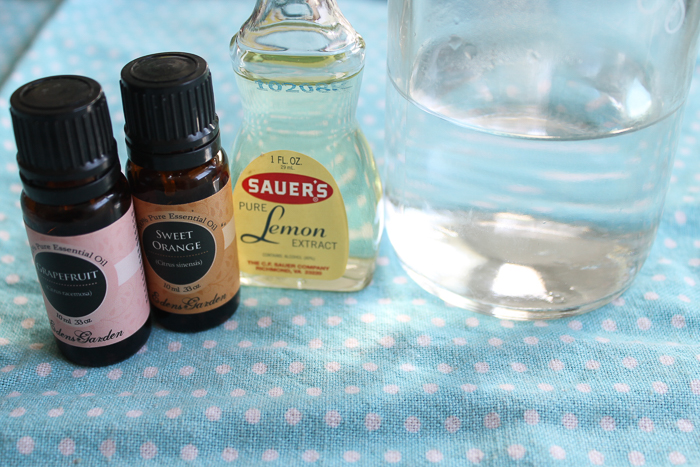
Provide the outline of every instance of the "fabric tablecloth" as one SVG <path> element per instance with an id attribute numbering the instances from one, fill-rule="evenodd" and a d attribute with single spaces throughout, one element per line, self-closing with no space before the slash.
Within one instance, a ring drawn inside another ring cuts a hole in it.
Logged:
<path id="1" fill-rule="evenodd" d="M 230 147 L 242 114 L 228 54 L 228 41 L 253 9 L 253 1 L 213 0 L 65 0 L 9 75 L 0 93 L 0 465 L 57 465 L 399 465 L 700 465 L 700 161 L 700 115 L 699 72 L 691 91 L 663 221 L 649 259 L 631 289 L 613 303 L 580 317 L 543 322 L 502 321 L 446 305 L 407 278 L 385 237 L 372 284 L 358 293 L 334 293 L 243 287 L 241 306 L 232 319 L 218 328 L 197 334 L 179 334 L 155 327 L 146 347 L 128 361 L 104 368 L 82 368 L 61 358 L 51 333 L 25 235 L 18 201 L 21 190 L 15 158 L 16 150 L 8 109 L 11 92 L 26 81 L 53 74 L 83 74 L 97 79 L 105 89 L 123 162 L 126 156 L 118 79 L 121 67 L 133 58 L 155 52 L 176 50 L 197 53 L 210 63 L 225 147 Z M 341 10 L 367 41 L 367 59 L 358 117 L 381 165 L 383 156 L 386 38 L 386 3 L 368 0 L 339 0 Z"/>

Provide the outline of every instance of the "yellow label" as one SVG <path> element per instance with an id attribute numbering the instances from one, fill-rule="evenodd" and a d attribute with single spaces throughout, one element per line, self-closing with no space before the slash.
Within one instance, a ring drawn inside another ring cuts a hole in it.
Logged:
<path id="1" fill-rule="evenodd" d="M 151 303 L 162 310 L 179 314 L 195 314 L 218 308 L 232 299 L 238 291 L 240 283 L 235 237 L 232 196 L 229 181 L 222 189 L 212 196 L 192 203 L 173 205 L 153 204 L 134 197 L 137 224 L 144 257 L 144 266 Z"/>
<path id="2" fill-rule="evenodd" d="M 327 169 L 313 158 L 293 151 L 279 150 L 266 153 L 253 160 L 240 175 L 233 193 L 238 247 L 241 271 L 249 274 L 327 280 L 338 279 L 345 273 L 349 251 L 348 225 L 344 202 L 337 184 Z"/>

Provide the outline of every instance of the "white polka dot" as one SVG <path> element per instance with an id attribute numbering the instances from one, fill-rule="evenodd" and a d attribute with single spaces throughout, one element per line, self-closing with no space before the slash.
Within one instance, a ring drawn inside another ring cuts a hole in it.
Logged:
<path id="1" fill-rule="evenodd" d="M 343 458 L 346 462 L 353 463 L 358 461 L 361 459 L 361 455 L 359 452 L 355 451 L 346 451 L 343 456 Z"/>
<path id="2" fill-rule="evenodd" d="M 123 392 L 119 394 L 118 393 L 118 397 L 128 397 L 133 396 L 133 393 L 129 392 Z"/>
<path id="3" fill-rule="evenodd" d="M 481 463 L 485 456 L 484 452 L 479 449 L 469 449 L 467 452 L 466 456 L 468 460 L 472 463 L 477 464 Z"/>
<path id="4" fill-rule="evenodd" d="M 24 296 L 16 296 L 18 297 L 14 297 L 13 302 L 17 305 L 24 305 L 28 303 L 28 298 Z"/>
<path id="5" fill-rule="evenodd" d="M 328 426 L 332 428 L 336 428 L 340 426 L 342 418 L 339 412 L 334 410 L 326 412 L 324 417 L 324 421 Z"/>
<path id="6" fill-rule="evenodd" d="M 523 339 L 524 342 L 529 345 L 536 345 L 539 343 L 539 339 L 536 337 L 532 336 L 528 336 Z"/>
<path id="7" fill-rule="evenodd" d="M 85 376 L 87 374 L 87 370 L 85 369 L 77 369 L 72 372 L 72 377 L 76 378 L 80 378 Z"/>
<path id="8" fill-rule="evenodd" d="M 570 413 L 566 413 L 562 418 L 562 425 L 566 428 L 572 430 L 572 429 L 576 429 L 578 426 L 578 420 L 577 418 L 574 414 Z"/>
<path id="9" fill-rule="evenodd" d="M 603 416 L 605 417 L 602 417 L 599 423 L 602 429 L 606 431 L 614 431 L 616 427 L 616 425 L 615 421 L 612 417 L 608 416 Z"/>
<path id="10" fill-rule="evenodd" d="M 661 274 L 657 274 L 657 275 L 652 276 L 652 280 L 658 282 L 662 282 L 666 280 L 666 276 Z"/>
<path id="11" fill-rule="evenodd" d="M 183 460 L 187 461 L 191 461 L 196 459 L 199 453 L 197 447 L 191 444 L 188 444 L 183 447 L 180 452 L 180 456 Z"/>
<path id="12" fill-rule="evenodd" d="M 404 323 L 407 323 L 411 321 L 411 317 L 409 315 L 401 314 L 396 317 L 397 321 Z"/>
<path id="13" fill-rule="evenodd" d="M 229 394 L 233 397 L 241 397 L 245 395 L 246 393 L 246 391 L 242 389 L 238 388 L 239 389 L 235 389 Z"/>
<path id="14" fill-rule="evenodd" d="M 253 307 L 258 305 L 258 300 L 254 298 L 249 298 L 245 300 L 243 302 L 245 306 Z"/>
<path id="15" fill-rule="evenodd" d="M 351 297 L 344 299 L 344 303 L 347 305 L 355 305 L 358 303 L 356 298 Z"/>
<path id="16" fill-rule="evenodd" d="M 625 299 L 621 297 L 619 297 L 611 301 L 611 303 L 615 306 L 620 307 L 625 305 Z"/>
<path id="17" fill-rule="evenodd" d="M 588 455 L 590 462 L 594 465 L 603 465 L 604 463 L 604 455 L 598 451 L 594 450 L 590 450 L 592 451 L 589 451 Z"/>
<path id="18" fill-rule="evenodd" d="M 13 285 L 19 283 L 20 279 L 19 275 L 15 274 L 8 274 L 10 275 L 6 276 L 5 280 L 8 285 Z"/>
<path id="19" fill-rule="evenodd" d="M 375 315 L 374 315 L 370 313 L 366 313 L 368 314 L 363 314 L 360 318 L 362 322 L 367 323 L 371 323 L 375 321 L 376 319 Z"/>
<path id="20" fill-rule="evenodd" d="M 540 390 L 548 392 L 554 390 L 554 388 L 552 385 L 545 383 L 540 383 L 542 384 L 538 384 L 537 386 Z"/>
<path id="21" fill-rule="evenodd" d="M 495 413 L 496 412 L 491 412 L 484 417 L 484 426 L 487 428 L 491 429 L 495 429 L 501 426 L 501 420 L 499 414 Z"/>
<path id="22" fill-rule="evenodd" d="M 598 342 L 603 343 L 609 343 L 610 341 L 610 339 L 603 337 L 597 337 L 594 339 Z"/>
<path id="23" fill-rule="evenodd" d="M 431 337 L 427 335 L 422 335 L 417 338 L 417 341 L 418 345 L 425 347 L 429 346 L 431 343 Z"/>
<path id="24" fill-rule="evenodd" d="M 432 394 L 436 393 L 439 389 L 439 385 L 432 383 L 427 383 L 422 386 L 424 392 L 428 394 Z"/>
<path id="25" fill-rule="evenodd" d="M 14 256 L 10 255 L 5 255 L 1 257 L 0 260 L 1 261 L 6 264 L 10 264 L 14 262 L 15 259 Z"/>
<path id="26" fill-rule="evenodd" d="M 365 363 L 361 366 L 367 371 L 373 372 L 377 370 L 378 370 L 379 366 L 377 364 L 370 362 L 366 363 Z"/>
<path id="27" fill-rule="evenodd" d="M 456 433 L 461 427 L 461 422 L 459 418 L 455 416 L 449 416 L 445 421 L 445 428 L 448 432 L 452 433 Z"/>
<path id="28" fill-rule="evenodd" d="M 279 452 L 273 449 L 269 449 L 265 451 L 264 451 L 262 455 L 262 460 L 266 462 L 271 462 L 276 461 L 279 457 Z"/>
<path id="29" fill-rule="evenodd" d="M 323 306 L 325 302 L 323 298 L 318 297 L 310 300 L 310 304 L 313 306 Z"/>
<path id="30" fill-rule="evenodd" d="M 322 390 L 319 388 L 311 387 L 313 388 L 308 388 L 306 391 L 307 395 L 314 397 L 320 396 L 322 394 Z"/>
<path id="31" fill-rule="evenodd" d="M 641 452 L 637 451 L 631 451 L 628 455 L 628 459 L 631 465 L 636 466 L 640 466 L 645 465 L 645 458 L 643 454 Z"/>
<path id="32" fill-rule="evenodd" d="M 156 376 L 158 372 L 158 368 L 156 367 L 148 367 L 144 369 L 143 376 L 146 378 L 151 378 Z"/>
<path id="33" fill-rule="evenodd" d="M 46 377 L 51 374 L 52 368 L 50 364 L 48 363 L 42 363 L 37 366 L 36 370 L 36 374 L 41 377 Z"/>
<path id="34" fill-rule="evenodd" d="M 345 388 L 345 392 L 348 394 L 357 394 L 360 392 L 360 388 L 356 386 L 350 385 Z"/>
<path id="35" fill-rule="evenodd" d="M 683 294 L 681 294 L 677 296 L 679 300 L 686 303 L 690 303 L 692 300 L 687 296 Z M 684 326 L 684 322 L 683 324 L 682 328 Z"/>
<path id="36" fill-rule="evenodd" d="M 170 342 L 168 346 L 168 350 L 172 352 L 176 352 L 180 350 L 182 346 L 181 342 Z"/>
<path id="37" fill-rule="evenodd" d="M 549 325 L 546 321 L 542 320 L 535 320 L 532 324 L 536 327 L 548 327 Z"/>
<path id="38" fill-rule="evenodd" d="M 43 348 L 45 344 L 41 343 L 33 343 L 29 345 L 29 348 L 32 350 L 39 350 Z"/>
<path id="39" fill-rule="evenodd" d="M 524 446 L 520 445 L 510 445 L 507 449 L 508 454 L 511 458 L 515 460 L 519 460 L 523 458 L 525 456 L 526 450 Z"/>
<path id="40" fill-rule="evenodd" d="M 488 341 L 489 345 L 496 347 L 498 347 L 502 345 L 503 344 L 503 340 L 499 338 L 493 337 L 495 338 L 490 338 Z"/>
<path id="41" fill-rule="evenodd" d="M 292 301 L 290 298 L 286 297 L 283 297 L 277 300 L 277 304 L 284 306 L 288 306 L 291 305 Z"/>
<path id="42" fill-rule="evenodd" d="M 565 366 L 563 362 L 562 361 L 557 359 L 554 359 L 549 362 L 549 368 L 555 371 L 559 371 L 563 370 Z"/>
<path id="43" fill-rule="evenodd" d="M 212 349 L 218 345 L 217 341 L 211 340 L 206 340 L 205 342 L 204 340 L 203 347 L 206 349 Z"/>
<path id="44" fill-rule="evenodd" d="M 253 343 L 249 341 L 245 340 L 242 341 L 238 343 L 238 345 L 241 348 L 248 348 L 253 346 Z"/>
<path id="45" fill-rule="evenodd" d="M 100 444 L 99 450 L 103 456 L 109 460 L 113 457 L 116 452 L 116 442 L 112 439 L 107 439 Z"/>
<path id="46" fill-rule="evenodd" d="M 309 342 L 309 347 L 313 349 L 319 349 L 323 347 L 323 343 L 320 338 L 315 338 L 310 341 Z"/>
<path id="47" fill-rule="evenodd" d="M 184 366 L 186 367 L 182 367 L 179 371 L 179 375 L 185 377 L 190 376 L 195 372 L 195 368 L 191 366 Z"/>
<path id="48" fill-rule="evenodd" d="M 679 429 L 683 432 L 691 432 L 694 430 L 694 426 L 692 422 L 690 420 L 686 419 L 679 419 L 676 424 Z"/>
<path id="49" fill-rule="evenodd" d="M 17 397 L 21 396 L 21 393 L 16 391 L 12 391 L 11 393 L 6 396 L 11 398 L 13 397 Z"/>
<path id="50" fill-rule="evenodd" d="M 657 381 L 652 383 L 652 387 L 655 392 L 659 394 L 665 394 L 669 391 L 668 385 L 663 382 L 659 381 Z"/>
<path id="51" fill-rule="evenodd" d="M 666 366 L 670 366 L 674 364 L 675 362 L 675 358 L 671 356 L 665 355 L 663 355 L 659 357 L 660 364 L 661 363 Z"/>
<path id="52" fill-rule="evenodd" d="M 624 393 L 628 393 L 631 389 L 629 385 L 625 383 L 615 383 L 614 385 L 613 383 L 613 387 L 617 392 Z"/>
<path id="53" fill-rule="evenodd" d="M 405 421 L 404 426 L 406 430 L 407 431 L 411 433 L 416 433 L 420 431 L 421 427 L 421 423 L 420 421 L 417 417 L 413 416 L 409 416 Z"/>
<path id="54" fill-rule="evenodd" d="M 580 331 L 583 327 L 582 321 L 574 320 L 568 323 L 568 327 L 573 330 Z"/>
<path id="55" fill-rule="evenodd" d="M 170 419 L 174 419 L 178 417 L 182 414 L 182 410 L 179 408 L 173 408 L 165 412 L 165 416 Z"/>
<path id="56" fill-rule="evenodd" d="M 479 325 L 479 321 L 478 319 L 474 317 L 471 317 L 466 319 L 466 325 L 469 327 L 476 327 Z"/>
<path id="57" fill-rule="evenodd" d="M 259 409 L 255 408 L 251 408 L 246 411 L 244 415 L 245 420 L 250 424 L 258 424 L 261 418 L 261 412 Z"/>
<path id="58" fill-rule="evenodd" d="M 28 455 L 32 453 L 35 447 L 35 443 L 33 438 L 27 436 L 20 438 L 17 442 L 16 446 L 19 453 L 24 455 Z"/>
<path id="59" fill-rule="evenodd" d="M 656 292 L 646 292 L 644 295 L 645 300 L 652 301 L 656 300 L 660 297 L 659 296 Z"/>
<path id="60" fill-rule="evenodd" d="M 464 346 L 467 344 L 467 340 L 465 338 L 457 337 L 459 338 L 454 338 L 453 341 L 454 344 L 460 346 Z"/>
<path id="61" fill-rule="evenodd" d="M 365 428 L 369 431 L 375 431 L 379 429 L 381 425 L 381 418 L 378 414 L 374 413 L 368 413 L 365 418 Z"/>
<path id="62" fill-rule="evenodd" d="M 622 359 L 622 365 L 627 368 L 629 369 L 633 369 L 637 367 L 638 365 L 638 361 L 633 357 L 626 357 Z"/>
<path id="63" fill-rule="evenodd" d="M 126 411 L 126 416 L 130 418 L 136 418 L 140 417 L 143 413 L 142 411 L 136 410 L 131 410 L 127 412 Z"/>
<path id="64" fill-rule="evenodd" d="M 486 362 L 478 362 L 474 364 L 475 371 L 479 373 L 487 373 L 489 370 L 489 364 Z"/>
<path id="65" fill-rule="evenodd" d="M 336 326 L 342 323 L 342 318 L 338 316 L 332 316 L 327 319 L 327 324 L 331 326 Z"/>
<path id="66" fill-rule="evenodd" d="M 524 418 L 525 422 L 529 425 L 535 425 L 539 423 L 540 419 L 539 413 L 535 410 L 525 410 L 524 413 Z"/>
<path id="67" fill-rule="evenodd" d="M 252 367 L 252 371 L 258 375 L 262 375 L 266 373 L 268 369 L 268 367 L 265 363 L 259 362 L 255 363 Z"/>
<path id="68" fill-rule="evenodd" d="M 686 323 L 685 317 L 682 315 L 674 315 L 672 318 L 671 322 L 672 326 L 679 329 L 685 327 Z"/>
<path id="69" fill-rule="evenodd" d="M 228 447 L 223 450 L 222 455 L 222 459 L 227 462 L 232 462 L 238 459 L 238 452 L 235 448 Z"/>
<path id="70" fill-rule="evenodd" d="M 28 318 L 22 321 L 21 326 L 25 329 L 30 329 L 34 327 L 35 323 L 35 319 L 31 318 Z"/>
<path id="71" fill-rule="evenodd" d="M 302 316 L 303 315 L 299 315 L 292 318 L 292 322 L 294 325 L 301 326 L 306 325 L 307 323 L 306 317 Z"/>
<path id="72" fill-rule="evenodd" d="M 585 365 L 585 368 L 589 370 L 595 370 L 599 369 L 601 365 L 600 362 L 599 362 L 595 360 L 588 360 Z"/>
<path id="73" fill-rule="evenodd" d="M 610 319 L 605 319 L 601 324 L 602 329 L 609 332 L 613 332 L 617 330 L 617 327 L 616 322 Z"/>
<path id="74" fill-rule="evenodd" d="M 638 425 L 639 429 L 645 432 L 653 432 L 654 430 L 654 424 L 652 420 L 646 417 L 644 417 L 639 420 Z"/>
<path id="75" fill-rule="evenodd" d="M 448 374 L 452 372 L 453 370 L 453 368 L 449 365 L 445 363 L 440 363 L 439 365 L 438 363 L 437 370 L 440 372 L 444 374 Z"/>
<path id="76" fill-rule="evenodd" d="M 6 373 L 7 373 L 15 369 L 15 366 L 13 365 L 7 365 L 7 366 L 0 368 L 0 371 Z"/>
<path id="77" fill-rule="evenodd" d="M 258 320 L 257 325 L 262 328 L 266 328 L 272 325 L 272 318 L 270 317 L 263 317 Z"/>
<path id="78" fill-rule="evenodd" d="M 206 418 L 210 421 L 217 421 L 221 419 L 222 413 L 222 409 L 218 407 L 214 406 L 210 406 L 212 407 L 208 407 L 205 411 L 205 414 Z"/>
<path id="79" fill-rule="evenodd" d="M 347 338 L 344 343 L 345 347 L 350 348 L 355 348 L 359 346 L 359 342 L 357 339 L 353 338 Z"/>
<path id="80" fill-rule="evenodd" d="M 470 393 L 475 391 L 478 389 L 476 385 L 470 384 L 465 384 L 461 386 L 461 389 L 465 392 Z"/>
<path id="81" fill-rule="evenodd" d="M 104 412 L 105 411 L 101 408 L 97 407 L 98 408 L 95 408 L 88 410 L 87 415 L 89 417 L 94 417 L 101 416 Z"/>
<path id="82" fill-rule="evenodd" d="M 59 407 L 60 408 L 50 409 L 47 413 L 47 415 L 52 418 L 54 418 L 62 416 L 64 413 L 64 409 Z"/>
<path id="83" fill-rule="evenodd" d="M 9 413 L 9 416 L 15 418 L 23 416 L 26 412 L 26 409 L 25 409 L 21 407 L 13 410 Z"/>
<path id="84" fill-rule="evenodd" d="M 389 384 L 391 385 L 386 385 L 382 388 L 385 393 L 394 395 L 398 393 L 400 390 L 399 386 Z"/>
<path id="85" fill-rule="evenodd" d="M 684 281 L 687 282 L 685 283 L 691 286 L 695 286 L 696 285 L 696 281 L 693 278 L 689 277 L 684 277 Z"/>
<path id="86" fill-rule="evenodd" d="M 294 408 L 290 408 L 285 414 L 285 419 L 288 424 L 293 426 L 297 424 L 301 421 L 302 417 L 302 414 L 298 409 Z"/>
<path id="87" fill-rule="evenodd" d="M 428 451 L 427 451 L 425 456 L 428 461 L 432 463 L 436 463 L 442 461 L 444 457 L 442 453 L 440 451 L 436 450 L 430 450 Z"/>
<path id="88" fill-rule="evenodd" d="M 671 464 L 676 465 L 681 465 L 686 463 L 687 461 L 685 456 L 681 453 L 677 451 L 670 452 L 668 457 Z"/>
<path id="89" fill-rule="evenodd" d="M 685 225 L 687 220 L 687 218 L 686 214 L 682 211 L 677 211 L 673 214 L 677 224 L 681 225 Z"/>
<path id="90" fill-rule="evenodd" d="M 399 366 L 402 371 L 406 371 L 408 372 L 413 371 L 415 370 L 415 366 L 409 363 L 406 363 Z"/>
<path id="91" fill-rule="evenodd" d="M 215 370 L 216 373 L 221 375 L 229 373 L 231 371 L 231 367 L 230 366 L 226 364 L 223 364 L 216 367 Z"/>
<path id="92" fill-rule="evenodd" d="M 208 394 L 207 390 L 203 389 L 198 389 L 192 392 L 192 396 L 198 398 L 204 397 Z"/>
<path id="93" fill-rule="evenodd" d="M 400 452 L 392 450 L 388 450 L 384 455 L 384 460 L 389 463 L 397 463 L 401 461 L 402 457 Z"/>
<path id="94" fill-rule="evenodd" d="M 511 329 L 514 328 L 514 322 L 509 320 L 501 320 L 500 323 L 501 326 L 505 328 Z"/>
<path id="95" fill-rule="evenodd" d="M 297 374 L 303 371 L 305 366 L 303 362 L 295 361 L 290 364 L 288 369 L 290 373 Z"/>
<path id="96" fill-rule="evenodd" d="M 308 463 L 312 463 L 317 461 L 320 459 L 320 455 L 317 451 L 313 450 L 306 450 L 302 455 L 302 460 Z"/>
<path id="97" fill-rule="evenodd" d="M 237 329 L 238 325 L 238 322 L 234 320 L 230 320 L 225 323 L 224 322 L 224 326 L 225 330 L 230 331 Z"/>
<path id="98" fill-rule="evenodd" d="M 652 324 L 651 320 L 648 318 L 644 317 L 637 319 L 637 327 L 641 330 L 648 330 L 651 328 Z"/>
<path id="99" fill-rule="evenodd" d="M 549 450 L 551 457 L 557 460 L 564 460 L 566 457 L 566 453 L 564 449 L 558 446 L 554 445 L 555 446 L 551 446 Z"/>
<path id="100" fill-rule="evenodd" d="M 325 364 L 325 366 L 326 370 L 330 372 L 335 372 L 340 371 L 341 367 L 340 363 L 336 362 L 329 362 Z"/>
<path id="101" fill-rule="evenodd" d="M 381 345 L 386 348 L 391 348 L 395 343 L 395 341 L 393 337 L 389 336 L 385 336 L 379 340 L 380 345 Z"/>

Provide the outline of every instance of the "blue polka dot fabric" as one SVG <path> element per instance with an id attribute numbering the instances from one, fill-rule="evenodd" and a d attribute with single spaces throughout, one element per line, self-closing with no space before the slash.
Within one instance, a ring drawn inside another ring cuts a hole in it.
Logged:
<path id="1" fill-rule="evenodd" d="M 189 336 L 155 328 L 146 346 L 128 361 L 105 368 L 82 368 L 61 358 L 51 333 L 27 243 L 18 202 L 20 190 L 8 101 L 13 90 L 31 79 L 62 73 L 88 75 L 105 87 L 123 162 L 126 156 L 118 79 L 120 70 L 130 60 L 149 53 L 174 50 L 196 53 L 210 62 L 225 146 L 230 147 L 243 112 L 228 56 L 228 41 L 252 10 L 254 2 L 223 0 L 65 0 L 9 75 L 0 93 L 0 464 L 16 466 L 57 465 L 227 465 L 264 466 L 347 465 L 360 466 L 569 465 L 700 465 L 700 158 L 700 71 L 691 90 L 665 213 L 652 253 L 632 288 L 608 306 L 578 317 L 544 322 L 502 321 L 446 305 L 411 282 L 384 238 L 374 280 L 364 291 L 350 294 L 243 287 L 241 306 L 232 319 L 218 328 Z M 367 41 L 367 59 L 358 117 L 381 165 L 383 157 L 386 38 L 386 3 L 368 0 L 339 0 L 341 9 Z"/>

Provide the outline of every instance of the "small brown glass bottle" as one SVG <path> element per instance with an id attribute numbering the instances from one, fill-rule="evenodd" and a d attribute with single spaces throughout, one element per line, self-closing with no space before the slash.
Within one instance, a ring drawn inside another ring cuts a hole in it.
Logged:
<path id="1" fill-rule="evenodd" d="M 11 112 L 18 150 L 17 158 L 23 189 L 21 205 L 34 262 L 50 322 L 58 347 L 67 359 L 84 366 L 104 366 L 123 360 L 137 352 L 145 343 L 151 331 L 147 294 L 129 186 L 121 171 L 105 96 L 100 85 L 92 79 L 78 76 L 54 76 L 31 82 L 19 88 L 11 97 Z"/>
<path id="2" fill-rule="evenodd" d="M 141 239 L 152 314 L 164 328 L 181 332 L 196 332 L 214 327 L 226 321 L 237 309 L 240 299 L 240 283 L 233 217 L 232 191 L 227 156 L 221 147 L 218 118 L 215 113 L 211 76 L 207 64 L 200 56 L 184 53 L 160 53 L 133 60 L 122 69 L 121 86 L 125 118 L 125 130 L 129 159 L 126 172 L 133 192 L 138 229 Z"/>

